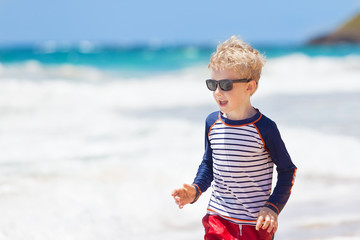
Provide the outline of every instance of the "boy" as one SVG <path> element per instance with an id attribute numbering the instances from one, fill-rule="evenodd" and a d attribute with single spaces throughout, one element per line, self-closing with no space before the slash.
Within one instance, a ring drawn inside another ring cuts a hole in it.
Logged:
<path id="1" fill-rule="evenodd" d="M 213 96 L 219 107 L 220 111 L 212 113 L 206 118 L 205 152 L 194 181 L 192 185 L 185 184 L 182 188 L 176 189 L 171 193 L 180 209 L 186 204 L 196 202 L 200 195 L 212 184 L 213 191 L 203 223 L 205 230 L 205 240 L 222 239 L 232 239 L 271 240 L 278 227 L 278 215 L 288 200 L 293 184 L 296 171 L 296 167 L 292 162 L 275 123 L 251 106 L 250 97 L 257 90 L 261 72 L 265 59 L 259 52 L 234 36 L 218 46 L 216 51 L 212 56 L 208 67 L 211 73 L 211 79 L 206 80 L 206 84 L 209 90 L 213 91 Z M 273 164 L 277 166 L 278 179 L 273 193 L 271 193 Z"/>

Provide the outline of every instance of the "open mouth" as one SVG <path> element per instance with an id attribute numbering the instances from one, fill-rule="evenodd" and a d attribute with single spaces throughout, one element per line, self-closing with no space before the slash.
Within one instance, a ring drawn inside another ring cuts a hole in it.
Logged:
<path id="1" fill-rule="evenodd" d="M 220 106 L 223 107 L 227 105 L 228 101 L 227 100 L 223 100 L 223 101 L 220 100 L 218 101 Z"/>

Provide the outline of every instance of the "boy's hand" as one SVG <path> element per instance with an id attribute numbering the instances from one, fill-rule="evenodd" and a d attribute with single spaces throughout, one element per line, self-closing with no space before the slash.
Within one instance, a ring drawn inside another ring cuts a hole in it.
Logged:
<path id="1" fill-rule="evenodd" d="M 266 207 L 262 207 L 260 210 L 259 215 L 257 221 L 256 228 L 259 232 L 260 228 L 261 228 L 265 230 L 267 229 L 267 232 L 271 232 L 275 233 L 277 231 L 278 225 L 278 215 L 272 210 Z"/>
<path id="2" fill-rule="evenodd" d="M 175 189 L 172 193 L 173 198 L 174 196 L 175 202 L 179 207 L 181 209 L 187 204 L 193 202 L 196 196 L 196 189 L 194 186 L 186 184 L 184 184 L 182 188 L 176 189 Z"/>

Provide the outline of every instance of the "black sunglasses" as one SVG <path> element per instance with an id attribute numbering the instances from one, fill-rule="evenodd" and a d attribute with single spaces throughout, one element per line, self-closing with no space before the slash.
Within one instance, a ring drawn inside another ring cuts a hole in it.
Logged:
<path id="1" fill-rule="evenodd" d="M 216 90 L 218 85 L 219 85 L 220 89 L 224 91 L 228 91 L 232 90 L 233 86 L 233 83 L 242 82 L 246 83 L 251 81 L 253 79 L 241 79 L 233 80 L 227 79 L 219 80 L 207 79 L 206 82 L 207 87 L 210 91 L 214 91 Z"/>

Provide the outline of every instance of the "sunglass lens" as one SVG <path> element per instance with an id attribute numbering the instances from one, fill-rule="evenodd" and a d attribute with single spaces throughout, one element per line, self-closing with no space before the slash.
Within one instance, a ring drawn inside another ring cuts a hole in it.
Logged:
<path id="1" fill-rule="evenodd" d="M 208 79 L 210 80 L 206 80 L 206 84 L 209 90 L 214 91 L 216 90 L 217 86 L 217 82 L 214 80 Z"/>
<path id="2" fill-rule="evenodd" d="M 224 91 L 228 91 L 232 90 L 233 86 L 233 85 L 232 81 L 228 80 L 221 80 L 219 84 L 220 84 L 220 88 Z"/>

